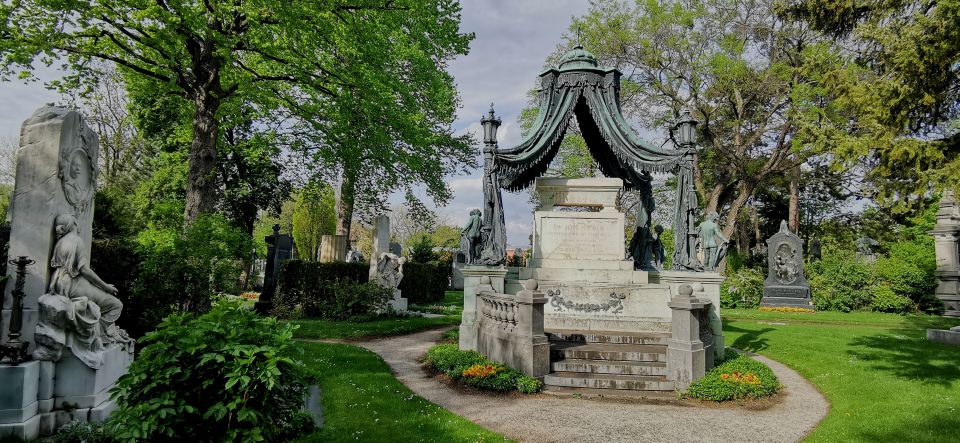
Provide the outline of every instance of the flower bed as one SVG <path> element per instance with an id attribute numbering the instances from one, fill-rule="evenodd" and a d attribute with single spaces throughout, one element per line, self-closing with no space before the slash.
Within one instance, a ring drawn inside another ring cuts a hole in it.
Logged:
<path id="1" fill-rule="evenodd" d="M 728 350 L 726 360 L 706 373 L 704 377 L 691 384 L 685 395 L 690 398 L 720 402 L 747 398 L 756 399 L 771 396 L 779 390 L 780 384 L 776 376 L 768 366 L 745 355 L 733 352 Z"/>
<path id="2" fill-rule="evenodd" d="M 811 309 L 795 307 L 761 307 L 758 309 L 762 312 L 775 312 L 798 313 L 815 313 L 816 311 Z"/>
<path id="3" fill-rule="evenodd" d="M 542 388 L 542 383 L 538 380 L 502 364 L 490 361 L 484 356 L 474 351 L 463 351 L 455 344 L 437 344 L 428 351 L 426 357 L 427 364 L 434 369 L 447 375 L 456 382 L 476 387 L 482 389 L 504 392 L 515 390 L 522 393 L 532 393 L 539 392 Z"/>

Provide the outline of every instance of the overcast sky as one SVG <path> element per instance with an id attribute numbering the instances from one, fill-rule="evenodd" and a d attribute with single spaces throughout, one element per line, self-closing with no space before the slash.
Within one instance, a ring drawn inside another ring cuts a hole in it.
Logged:
<path id="1" fill-rule="evenodd" d="M 517 120 L 520 111 L 527 103 L 527 91 L 534 87 L 537 76 L 543 69 L 545 59 L 562 39 L 562 35 L 567 32 L 573 17 L 585 13 L 590 5 L 586 0 L 463 0 L 462 31 L 476 34 L 468 55 L 453 62 L 450 67 L 460 92 L 462 103 L 454 128 L 459 131 L 473 131 L 481 140 L 480 121 L 492 101 L 503 122 L 498 136 L 501 147 L 514 146 L 520 138 Z M 34 110 L 44 104 L 58 101 L 58 95 L 44 88 L 42 82 L 26 84 L 15 81 L 0 84 L 0 137 L 16 137 L 19 133 L 19 126 Z M 456 195 L 450 204 L 436 210 L 457 224 L 464 224 L 471 208 L 480 207 L 482 199 L 480 170 L 469 176 L 450 177 L 449 182 Z M 532 227 L 532 208 L 527 202 L 527 193 L 511 194 L 504 192 L 504 205 L 508 242 L 513 246 L 527 247 Z M 37 73 L 44 82 L 60 75 L 54 69 L 43 69 Z"/>

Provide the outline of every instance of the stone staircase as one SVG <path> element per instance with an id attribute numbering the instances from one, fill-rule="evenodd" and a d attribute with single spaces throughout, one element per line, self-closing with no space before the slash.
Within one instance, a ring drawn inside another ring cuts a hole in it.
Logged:
<path id="1" fill-rule="evenodd" d="M 550 342 L 551 372 L 544 377 L 545 390 L 549 392 L 620 396 L 672 396 L 674 382 L 666 379 L 666 359 L 667 341 L 670 337 L 669 333 L 646 332 L 638 333 L 551 330 L 545 332 Z"/>

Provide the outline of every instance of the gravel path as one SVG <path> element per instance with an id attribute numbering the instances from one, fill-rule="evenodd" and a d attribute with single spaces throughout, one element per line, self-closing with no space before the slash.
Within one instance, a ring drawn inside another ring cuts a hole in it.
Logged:
<path id="1" fill-rule="evenodd" d="M 562 397 L 544 394 L 527 396 L 501 396 L 464 392 L 452 388 L 429 376 L 417 361 L 429 348 L 439 340 L 443 330 L 432 330 L 409 335 L 354 343 L 377 353 L 390 365 L 398 379 L 417 394 L 486 428 L 502 434 L 511 439 L 524 442 L 612 442 L 616 441 L 673 442 L 704 442 L 727 441 L 750 442 L 790 442 L 799 440 L 825 416 L 830 404 L 811 384 L 786 366 L 761 356 L 754 357 L 771 367 L 785 387 L 781 392 L 778 404 L 763 410 L 749 410 L 738 407 L 717 407 L 692 405 L 679 402 L 659 403 L 623 400 Z"/>

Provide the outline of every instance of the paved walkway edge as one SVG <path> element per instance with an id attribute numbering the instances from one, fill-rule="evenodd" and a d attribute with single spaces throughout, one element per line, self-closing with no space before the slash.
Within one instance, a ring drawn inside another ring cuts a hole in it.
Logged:
<path id="1" fill-rule="evenodd" d="M 438 405 L 511 439 L 526 442 L 555 442 L 566 441 L 589 442 L 640 441 L 651 442 L 700 441 L 777 442 L 798 441 L 815 428 L 828 412 L 830 404 L 811 383 L 783 364 L 759 355 L 750 355 L 772 368 L 783 386 L 778 404 L 763 410 L 749 410 L 744 408 L 700 406 L 685 404 L 664 404 L 536 395 L 495 395 L 465 392 L 449 387 L 425 372 L 418 360 L 440 337 L 445 329 L 435 329 L 408 335 L 350 343 L 370 350 L 381 356 L 389 365 L 398 379 L 417 394 Z"/>

